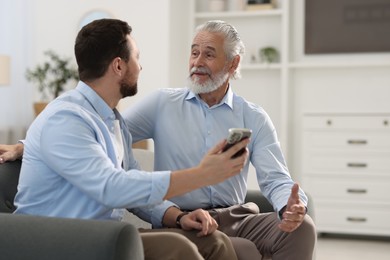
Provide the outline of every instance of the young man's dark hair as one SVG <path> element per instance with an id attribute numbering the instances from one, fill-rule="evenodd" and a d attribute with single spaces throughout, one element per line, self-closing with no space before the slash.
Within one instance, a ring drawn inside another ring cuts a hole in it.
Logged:
<path id="1" fill-rule="evenodd" d="M 113 19 L 102 19 L 100 20 L 96 20 L 84 26 L 79 32 L 77 36 L 74 49 L 79 73 L 80 80 L 85 81 L 89 81 L 101 77 L 105 72 L 110 63 L 115 57 L 119 57 L 126 61 L 129 61 L 130 51 L 127 42 L 127 35 L 131 34 L 132 30 L 131 26 L 124 21 Z"/>

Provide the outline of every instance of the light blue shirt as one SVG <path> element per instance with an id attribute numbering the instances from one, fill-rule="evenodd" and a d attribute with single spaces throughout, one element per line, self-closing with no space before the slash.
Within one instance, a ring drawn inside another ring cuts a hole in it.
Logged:
<path id="1" fill-rule="evenodd" d="M 255 167 L 259 186 L 264 195 L 271 201 L 277 211 L 285 206 L 290 195 L 293 182 L 289 174 L 281 149 L 274 126 L 266 112 L 259 106 L 249 102 L 233 93 L 230 87 L 222 101 L 218 104 L 210 107 L 196 95 L 183 87 L 182 89 L 161 89 L 151 94 L 124 112 L 123 116 L 132 134 L 134 142 L 144 139 L 152 138 L 154 142 L 155 156 L 155 170 L 175 170 L 197 166 L 207 151 L 223 139 L 227 137 L 229 128 L 247 128 L 252 129 L 252 137 L 248 146 L 249 152 L 249 159 L 241 173 L 219 184 L 202 188 L 178 197 L 171 199 L 178 207 L 189 210 L 232 205 L 243 203 L 247 190 L 247 182 L 249 162 Z M 154 212 L 165 211 L 168 204 L 164 203 L 154 208 Z M 307 198 L 301 189 L 300 196 L 304 203 L 307 204 Z M 159 223 L 153 223 L 156 228 Z"/>
<path id="2" fill-rule="evenodd" d="M 170 181 L 170 171 L 152 172 L 140 171 L 131 151 L 132 137 L 122 118 L 116 109 L 112 110 L 91 88 L 80 81 L 78 86 L 50 103 L 47 107 L 36 119 L 29 128 L 25 142 L 23 161 L 15 203 L 17 207 L 15 213 L 61 217 L 92 219 L 120 219 L 124 208 L 133 208 L 161 203 L 168 189 Z M 113 137 L 115 119 L 119 120 L 124 148 L 124 155 L 122 165 L 117 160 Z"/>

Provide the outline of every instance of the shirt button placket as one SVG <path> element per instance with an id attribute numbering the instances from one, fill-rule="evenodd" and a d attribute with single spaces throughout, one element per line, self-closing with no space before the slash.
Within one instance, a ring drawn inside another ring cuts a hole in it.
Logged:
<path id="1" fill-rule="evenodd" d="M 208 108 L 207 110 L 206 115 L 206 134 L 205 138 L 206 146 L 206 150 L 208 150 L 210 149 L 212 145 L 211 140 L 212 140 L 211 136 L 212 132 L 211 123 L 211 112 Z"/>

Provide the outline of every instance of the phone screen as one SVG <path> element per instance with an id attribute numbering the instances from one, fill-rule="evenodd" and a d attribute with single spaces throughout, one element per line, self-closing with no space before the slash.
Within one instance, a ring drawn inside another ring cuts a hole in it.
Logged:
<path id="1" fill-rule="evenodd" d="M 242 140 L 243 140 L 250 137 L 252 132 L 250 129 L 242 128 L 230 128 L 229 130 L 229 134 L 227 138 L 227 143 L 223 149 L 223 152 L 227 150 L 234 145 Z M 245 148 L 243 148 L 233 155 L 232 158 L 234 158 L 238 157 L 244 153 L 245 152 Z"/>

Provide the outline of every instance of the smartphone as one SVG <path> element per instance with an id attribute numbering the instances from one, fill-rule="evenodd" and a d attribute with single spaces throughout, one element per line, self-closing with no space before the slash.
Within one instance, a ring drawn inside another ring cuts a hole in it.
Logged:
<path id="1" fill-rule="evenodd" d="M 234 145 L 244 139 L 249 138 L 250 138 L 252 131 L 251 129 L 243 128 L 231 128 L 230 127 L 229 132 L 227 139 L 227 143 L 223 149 L 223 152 L 227 150 Z M 245 148 L 243 148 L 233 155 L 232 158 L 234 158 L 238 157 L 244 153 L 245 152 Z"/>

